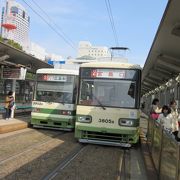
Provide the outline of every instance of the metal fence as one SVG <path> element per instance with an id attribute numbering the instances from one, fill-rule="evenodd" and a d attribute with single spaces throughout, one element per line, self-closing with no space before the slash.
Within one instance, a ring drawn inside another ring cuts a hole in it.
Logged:
<path id="1" fill-rule="evenodd" d="M 147 140 L 149 149 L 152 156 L 152 158 L 160 180 L 179 180 L 180 178 L 180 143 L 177 142 L 173 135 L 168 132 L 165 130 L 163 128 L 159 123 L 152 119 L 148 119 L 148 125 Z"/>

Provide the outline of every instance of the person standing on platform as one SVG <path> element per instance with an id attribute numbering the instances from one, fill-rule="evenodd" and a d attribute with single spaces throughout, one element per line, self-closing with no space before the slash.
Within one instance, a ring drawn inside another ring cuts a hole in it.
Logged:
<path id="1" fill-rule="evenodd" d="M 11 118 L 12 109 L 14 105 L 14 101 L 13 92 L 11 91 L 10 90 L 7 96 L 6 95 L 5 104 L 5 108 L 6 112 L 5 115 L 5 119 L 8 120 Z"/>
<path id="2" fill-rule="evenodd" d="M 173 133 L 177 140 L 178 136 L 179 126 L 178 122 L 179 118 L 179 114 L 177 108 L 177 104 L 175 100 L 174 100 L 170 102 L 171 113 L 172 117 L 172 123 Z"/>
<path id="3" fill-rule="evenodd" d="M 157 122 L 159 122 L 163 127 L 163 128 L 167 130 L 171 133 L 172 133 L 172 120 L 171 109 L 166 105 L 165 104 L 162 108 L 162 112 L 159 116 L 157 120 Z"/>
<path id="4" fill-rule="evenodd" d="M 157 120 L 159 116 L 160 112 L 161 114 L 162 108 L 159 107 L 159 101 L 156 97 L 152 102 L 152 104 L 150 112 L 150 117 L 153 119 Z"/>
<path id="5" fill-rule="evenodd" d="M 165 105 L 164 105 L 162 109 L 162 114 L 160 114 L 158 119 L 157 121 L 162 125 L 165 130 L 174 135 L 175 138 L 178 142 L 180 139 L 178 137 L 178 132 L 179 126 L 178 128 L 178 123 L 177 118 L 176 120 L 173 116 L 173 111 L 172 113 L 173 109 L 171 112 L 171 108 Z"/>

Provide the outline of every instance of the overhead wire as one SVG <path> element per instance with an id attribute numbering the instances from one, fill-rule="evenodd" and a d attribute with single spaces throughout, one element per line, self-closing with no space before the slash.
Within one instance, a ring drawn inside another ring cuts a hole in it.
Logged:
<path id="1" fill-rule="evenodd" d="M 110 1 L 109 0 L 105 0 L 105 2 L 108 14 L 111 26 L 113 33 L 114 38 L 116 46 L 119 46 L 118 38 L 117 33 L 114 22 L 114 20 L 111 8 Z"/>
<path id="2" fill-rule="evenodd" d="M 68 41 L 66 37 L 63 37 L 65 36 L 61 34 L 62 32 L 61 33 L 52 26 L 44 17 L 35 10 L 34 9 L 31 5 L 28 4 L 26 0 L 22 0 L 30 9 L 44 21 L 56 34 L 60 37 L 70 46 L 75 50 L 76 50 L 76 49 L 73 44 L 69 42 L 69 39 Z"/>
<path id="3" fill-rule="evenodd" d="M 61 32 L 64 36 L 65 38 L 66 36 L 66 38 L 74 47 L 74 42 L 65 34 L 60 26 L 54 22 L 52 18 L 41 8 L 39 4 L 36 4 L 38 3 L 33 0 L 31 0 L 44 14 L 50 21 L 50 22 L 54 24 L 55 28 L 56 26 L 58 30 L 59 28 L 59 32 L 60 30 Z"/>

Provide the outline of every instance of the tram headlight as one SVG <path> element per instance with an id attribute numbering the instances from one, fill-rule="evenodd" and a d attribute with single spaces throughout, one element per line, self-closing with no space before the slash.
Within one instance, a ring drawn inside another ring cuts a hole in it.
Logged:
<path id="1" fill-rule="evenodd" d="M 92 117 L 88 115 L 86 116 L 79 116 L 78 118 L 78 122 L 85 123 L 91 123 L 92 121 Z"/>
<path id="2" fill-rule="evenodd" d="M 122 126 L 133 126 L 134 124 L 134 120 L 130 119 L 120 118 L 119 121 L 119 125 Z"/>

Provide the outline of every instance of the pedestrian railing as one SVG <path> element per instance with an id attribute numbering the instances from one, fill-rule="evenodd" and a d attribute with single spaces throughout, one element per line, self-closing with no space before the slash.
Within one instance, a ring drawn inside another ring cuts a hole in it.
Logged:
<path id="1" fill-rule="evenodd" d="M 165 130 L 163 128 L 159 123 L 152 119 L 148 119 L 148 125 L 147 140 L 149 149 L 156 169 L 158 173 L 159 179 L 164 180 L 179 180 L 180 178 L 180 143 L 176 141 L 175 137 L 172 134 Z"/>

